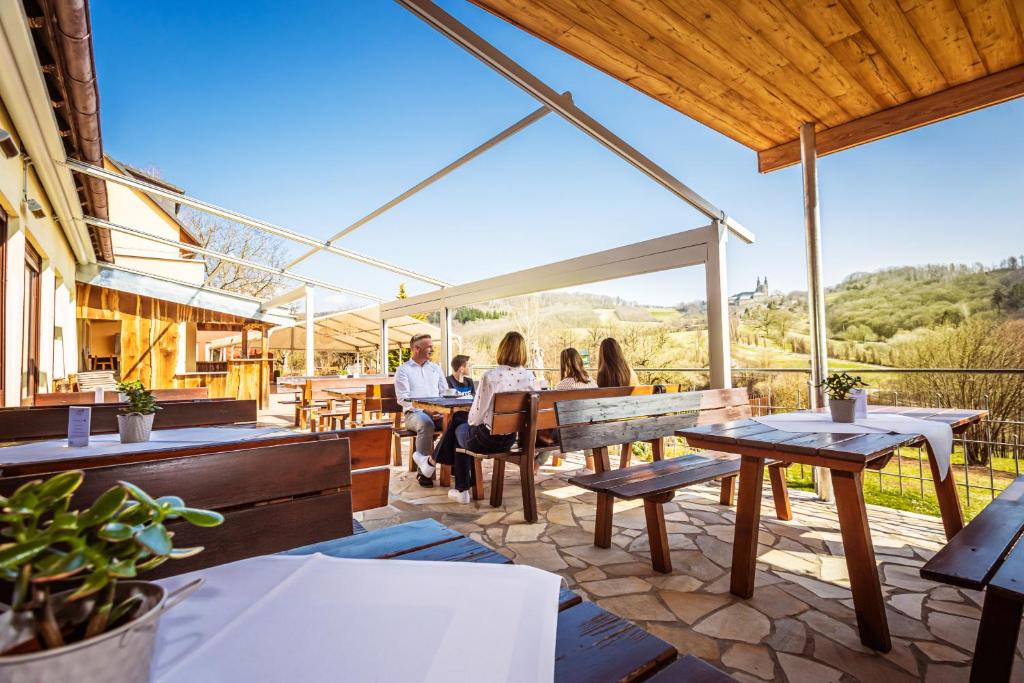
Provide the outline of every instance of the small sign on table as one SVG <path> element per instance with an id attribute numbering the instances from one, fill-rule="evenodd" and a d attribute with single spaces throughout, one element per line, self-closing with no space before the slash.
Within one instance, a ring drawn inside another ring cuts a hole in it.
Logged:
<path id="1" fill-rule="evenodd" d="M 84 447 L 89 445 L 89 439 L 91 427 L 91 407 L 69 406 L 68 430 L 68 447 Z"/>

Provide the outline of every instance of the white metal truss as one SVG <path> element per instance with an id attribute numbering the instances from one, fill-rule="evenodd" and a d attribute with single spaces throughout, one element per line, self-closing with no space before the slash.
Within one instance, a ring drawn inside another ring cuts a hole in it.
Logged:
<path id="1" fill-rule="evenodd" d="M 170 246 L 174 246 L 187 251 L 209 256 L 240 265 L 289 278 L 306 284 L 379 302 L 388 301 L 384 297 L 340 286 L 324 281 L 312 278 L 292 272 L 286 269 L 269 266 L 194 245 L 162 237 L 140 230 L 92 217 L 84 218 L 86 224 L 108 229 Z"/>
<path id="2" fill-rule="evenodd" d="M 720 209 L 608 129 L 573 103 L 571 98 L 560 94 L 463 24 L 429 0 L 395 0 L 403 7 L 558 114 L 575 126 L 712 220 L 718 220 L 745 243 L 751 243 L 754 237 L 747 229 Z"/>
<path id="3" fill-rule="evenodd" d="M 272 234 L 279 237 L 320 249 L 359 262 L 440 287 L 449 286 L 447 282 L 368 256 L 344 249 L 294 231 L 274 225 L 156 185 L 117 174 L 96 166 L 71 159 L 65 159 L 64 164 L 73 170 L 88 175 L 190 206 L 204 212 Z"/>
<path id="4" fill-rule="evenodd" d="M 552 111 L 546 106 L 542 106 L 460 157 L 389 201 L 351 224 L 326 240 L 326 244 L 330 245 L 388 211 L 477 157 L 541 119 Z M 320 247 L 311 249 L 290 262 L 286 267 L 291 268 L 320 251 Z M 570 93 L 564 93 L 564 97 L 570 97 Z"/>

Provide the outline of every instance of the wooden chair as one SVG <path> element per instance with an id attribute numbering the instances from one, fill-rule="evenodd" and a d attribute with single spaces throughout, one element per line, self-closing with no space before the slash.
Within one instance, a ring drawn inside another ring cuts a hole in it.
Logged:
<path id="1" fill-rule="evenodd" d="M 226 521 L 218 527 L 202 528 L 175 521 L 168 525 L 177 546 L 204 545 L 205 551 L 191 558 L 171 560 L 145 575 L 147 579 L 155 579 L 353 534 L 352 478 L 349 441 L 332 433 L 293 443 L 266 445 L 173 458 L 167 458 L 87 469 L 83 483 L 72 499 L 72 505 L 83 509 L 119 480 L 131 481 L 153 496 L 178 495 L 191 506 L 221 511 Z M 8 494 L 32 477 L 0 478 L 0 493 Z"/>
<path id="2" fill-rule="evenodd" d="M 1018 477 L 921 568 L 920 573 L 923 578 L 969 589 L 986 591 L 977 635 L 970 677 L 971 683 L 1003 683 L 1011 679 L 1024 602 L 1024 544 L 1019 542 L 1024 530 L 1024 477 Z"/>
<path id="3" fill-rule="evenodd" d="M 199 426 L 211 426 L 253 422 L 257 420 L 257 402 L 253 400 L 212 399 L 197 401 L 174 401 L 160 402 L 161 410 L 156 413 L 153 428 L 158 429 Z M 0 410 L 0 438 L 6 441 L 61 438 L 67 435 L 69 406 L 15 408 Z M 114 433 L 118 431 L 116 416 L 122 408 L 117 404 L 92 404 L 91 430 L 92 434 Z"/>
<path id="4" fill-rule="evenodd" d="M 700 424 L 716 423 L 749 416 L 746 389 L 727 389 L 655 395 L 562 400 L 555 403 L 559 437 L 563 452 L 588 448 L 594 449 L 596 474 L 569 478 L 570 483 L 598 494 L 594 545 L 604 548 L 611 547 L 612 513 L 615 499 L 644 500 L 653 567 L 664 574 L 672 571 L 663 505 L 672 500 L 677 489 L 722 478 L 723 503 L 728 490 L 730 498 L 740 467 L 740 455 L 711 451 L 665 460 L 662 449 L 655 449 L 653 463 L 611 470 L 608 459 L 608 446 L 625 442 L 659 440 L 674 435 L 676 430 Z M 786 521 L 792 517 L 784 475 L 785 463 L 768 461 L 777 516 Z"/>
<path id="5" fill-rule="evenodd" d="M 391 425 L 393 433 L 392 466 L 402 466 L 402 439 L 409 439 L 408 445 L 407 468 L 409 472 L 414 472 L 417 468 L 412 456 L 415 446 L 416 433 L 404 427 L 404 409 L 398 401 L 395 387 L 393 383 L 366 384 L 365 412 L 379 413 L 386 422 Z M 440 437 L 440 431 L 435 429 L 435 439 Z"/>

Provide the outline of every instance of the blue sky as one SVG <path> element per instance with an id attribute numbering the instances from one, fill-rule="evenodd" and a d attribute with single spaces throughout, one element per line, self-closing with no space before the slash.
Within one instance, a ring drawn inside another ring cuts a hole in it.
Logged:
<path id="1" fill-rule="evenodd" d="M 92 0 L 92 16 L 105 150 L 136 167 L 155 167 L 194 196 L 324 239 L 536 108 L 538 103 L 392 2 L 285 3 L 265 1 L 132 3 L 121 0 Z M 474 280 L 694 227 L 705 223 L 699 214 L 556 116 L 550 116 L 343 240 L 340 245 L 455 282 Z M 831 285 L 852 272 L 897 265 L 942 262 L 991 263 L 1024 250 L 1024 134 L 1024 101 L 1019 100 L 820 159 L 825 280 Z M 768 276 L 773 289 L 804 289 L 806 280 L 800 174 L 796 167 L 760 176 L 754 152 L 460 0 L 439 4 L 558 90 L 571 90 L 578 105 L 756 233 L 755 245 L 729 244 L 730 292 L 752 288 L 756 276 Z M 671 303 L 704 298 L 703 270 L 693 268 L 589 286 L 584 289 L 648 303 Z M 387 296 L 397 292 L 399 277 L 329 255 L 318 255 L 299 267 L 302 272 Z M 430 287 L 407 280 L 411 294 Z M 335 296 L 330 306 L 351 303 Z"/>

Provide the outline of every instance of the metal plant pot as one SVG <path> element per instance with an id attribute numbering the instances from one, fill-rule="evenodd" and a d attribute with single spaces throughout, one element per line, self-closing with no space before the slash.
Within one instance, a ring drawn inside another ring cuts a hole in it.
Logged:
<path id="1" fill-rule="evenodd" d="M 137 413 L 117 414 L 119 435 L 122 444 L 136 443 L 140 443 L 149 441 L 155 414 L 152 413 L 144 415 Z"/>
<path id="2" fill-rule="evenodd" d="M 203 580 L 199 579 L 168 594 L 160 584 L 142 581 L 122 581 L 118 583 L 115 595 L 115 603 L 135 595 L 141 596 L 143 604 L 135 610 L 138 616 L 131 621 L 101 635 L 58 648 L 11 656 L 0 656 L 0 683 L 37 683 L 41 681 L 74 681 L 78 683 L 144 683 L 150 680 L 150 666 L 159 619 L 163 612 L 182 601 L 198 588 Z M 73 610 L 91 610 L 95 598 L 86 598 L 58 606 L 58 617 Z M 67 591 L 53 597 L 57 600 L 73 592 Z"/>
<path id="3" fill-rule="evenodd" d="M 837 423 L 855 423 L 855 417 L 856 399 L 849 398 L 840 400 L 829 400 L 829 406 L 833 421 Z"/>

